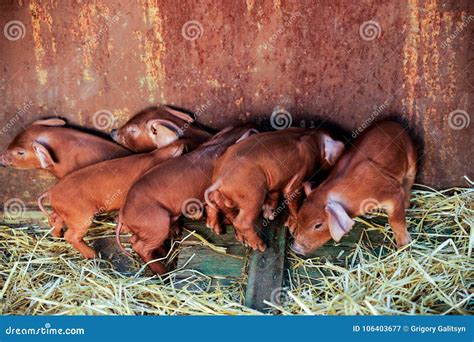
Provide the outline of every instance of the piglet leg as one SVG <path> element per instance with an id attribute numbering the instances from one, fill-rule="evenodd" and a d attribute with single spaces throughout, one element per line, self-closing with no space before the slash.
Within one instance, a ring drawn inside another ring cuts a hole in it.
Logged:
<path id="1" fill-rule="evenodd" d="M 262 252 L 265 251 L 266 247 L 265 243 L 260 239 L 255 230 L 254 225 L 256 219 L 260 211 L 260 206 L 249 209 L 245 209 L 241 208 L 239 212 L 234 221 L 234 225 L 236 232 L 236 238 L 253 249 L 258 250 Z"/>
<path id="2" fill-rule="evenodd" d="M 289 215 L 287 220 L 285 223 L 291 233 L 293 232 L 296 226 L 298 207 L 299 200 L 301 196 L 302 181 L 297 175 L 292 179 L 288 185 L 284 188 L 283 192 L 288 210 Z"/>
<path id="3" fill-rule="evenodd" d="M 84 242 L 83 238 L 86 234 L 88 230 L 89 226 L 88 225 L 84 226 L 76 226 L 68 225 L 68 228 L 64 235 L 65 240 L 72 244 L 72 246 L 76 248 L 83 256 L 84 258 L 91 259 L 97 257 L 97 253 Z"/>
<path id="4" fill-rule="evenodd" d="M 206 226 L 214 231 L 215 234 L 219 235 L 223 233 L 223 228 L 219 221 L 219 211 L 216 209 L 210 206 L 206 206 L 207 219 L 206 220 Z"/>
<path id="5" fill-rule="evenodd" d="M 404 192 L 405 198 L 405 207 L 407 210 L 410 206 L 410 204 L 411 190 L 414 183 L 416 172 L 415 170 L 415 173 L 411 173 L 407 174 L 407 175 L 403 181 L 403 184 L 402 184 Z"/>
<path id="6" fill-rule="evenodd" d="M 225 224 L 233 224 L 233 220 L 234 222 L 236 215 L 237 217 L 237 211 L 232 208 L 222 207 L 218 209 L 221 211 L 225 218 L 224 221 Z"/>
<path id="7" fill-rule="evenodd" d="M 178 237 L 182 234 L 182 230 L 183 230 L 181 225 L 180 224 L 179 220 L 174 220 L 176 221 L 171 222 L 170 236 L 177 237 Z"/>
<path id="8" fill-rule="evenodd" d="M 63 236 L 63 232 L 64 222 L 60 216 L 57 213 L 53 212 L 50 217 L 49 220 L 49 224 L 53 227 L 52 234 L 54 236 L 59 238 Z"/>
<path id="9" fill-rule="evenodd" d="M 407 230 L 406 226 L 405 209 L 405 202 L 406 200 L 404 192 L 395 197 L 392 203 L 392 205 L 387 208 L 389 223 L 394 233 L 397 244 L 397 247 L 401 247 L 410 243 L 411 239 L 410 235 Z"/>
<path id="10" fill-rule="evenodd" d="M 134 232 L 136 237 L 132 247 L 145 263 L 148 263 L 149 268 L 156 274 L 163 274 L 167 272 L 166 267 L 159 261 L 152 261 L 156 259 L 154 256 L 155 252 L 161 256 L 159 257 L 166 255 L 163 246 L 164 241 L 172 234 L 170 230 L 172 222 L 169 212 L 157 204 L 147 208 L 147 217 L 144 217 L 140 222 L 138 227 L 130 225 L 130 229 Z"/>
<path id="11" fill-rule="evenodd" d="M 142 240 L 137 240 L 133 246 L 133 248 L 144 262 L 149 263 L 148 266 L 154 273 L 159 275 L 163 274 L 167 272 L 166 268 L 163 263 L 159 261 L 150 262 L 155 259 L 153 256 L 153 252 L 156 248 L 152 245 Z M 160 249 L 161 245 L 158 249 L 162 255 L 163 251 Z"/>
<path id="12" fill-rule="evenodd" d="M 274 220 L 275 216 L 275 210 L 278 204 L 279 195 L 279 191 L 273 191 L 268 194 L 266 199 L 262 207 L 263 211 L 263 217 L 268 220 Z"/>

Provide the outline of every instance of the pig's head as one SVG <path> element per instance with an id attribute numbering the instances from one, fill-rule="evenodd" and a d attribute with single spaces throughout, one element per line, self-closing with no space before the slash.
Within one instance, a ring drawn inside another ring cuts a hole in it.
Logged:
<path id="1" fill-rule="evenodd" d="M 159 112 L 145 111 L 136 115 L 120 128 L 112 130 L 111 135 L 112 139 L 123 146 L 135 152 L 148 152 L 157 148 L 161 148 L 168 145 L 179 138 L 183 135 L 183 128 L 190 123 L 179 118 L 172 121 L 168 118 L 161 118 Z M 175 123 L 181 121 L 183 125 Z M 167 116 L 171 115 L 168 112 Z M 192 118 L 188 118 L 192 121 Z"/>
<path id="2" fill-rule="evenodd" d="M 327 195 L 327 193 L 319 188 L 312 190 L 310 183 L 305 183 L 304 187 L 307 197 L 298 213 L 296 227 L 292 233 L 294 237 L 294 241 L 291 247 L 297 253 L 303 255 L 307 255 L 331 239 L 339 242 L 342 237 L 352 229 L 354 222 L 341 203 Z"/>
<path id="3" fill-rule="evenodd" d="M 65 121 L 61 119 L 55 119 L 40 120 L 34 122 L 28 127 L 14 138 L 5 151 L 0 154 L 0 166 L 21 169 L 39 169 L 37 168 L 47 169 L 55 164 L 54 157 L 54 152 L 50 150 L 48 144 L 47 133 L 45 133 L 45 126 L 61 126 L 65 125 Z"/>

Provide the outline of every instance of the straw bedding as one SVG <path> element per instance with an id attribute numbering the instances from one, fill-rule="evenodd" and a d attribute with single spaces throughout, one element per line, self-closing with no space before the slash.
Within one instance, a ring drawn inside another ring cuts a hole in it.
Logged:
<path id="1" fill-rule="evenodd" d="M 383 247 L 377 246 L 363 234 L 358 242 L 351 246 L 350 252 L 336 257 L 337 262 L 322 258 L 302 259 L 288 251 L 289 265 L 285 287 L 281 291 L 281 300 L 268 302 L 276 314 L 333 314 L 337 315 L 406 314 L 474 314 L 474 264 L 473 253 L 474 241 L 473 188 L 459 188 L 437 191 L 419 186 L 413 192 L 412 205 L 407 214 L 410 232 L 414 241 L 406 248 L 400 250 L 394 249 L 393 236 L 382 214 L 357 219 L 358 225 L 363 225 L 366 231 L 378 230 L 384 236 Z M 151 275 L 136 259 L 129 274 L 118 273 L 110 262 L 103 260 L 85 260 L 67 243 L 50 235 L 49 230 L 31 226 L 10 227 L 2 224 L 0 231 L 0 313 L 7 314 L 44 315 L 49 314 L 73 315 L 86 314 L 143 315 L 191 315 L 196 314 L 215 315 L 260 314 L 243 305 L 246 278 L 228 287 L 202 288 L 202 282 L 207 276 L 196 273 L 188 279 L 178 280 L 175 271 L 162 278 Z M 87 237 L 89 242 L 100 237 L 113 235 L 114 225 L 109 219 L 98 219 Z M 170 254 L 171 264 L 179 251 L 180 243 L 176 241 Z"/>

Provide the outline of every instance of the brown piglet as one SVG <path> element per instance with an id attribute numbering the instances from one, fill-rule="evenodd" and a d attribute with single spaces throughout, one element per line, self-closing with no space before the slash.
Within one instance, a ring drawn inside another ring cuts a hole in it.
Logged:
<path id="1" fill-rule="evenodd" d="M 325 131 L 296 128 L 290 128 L 280 131 L 264 133 L 252 136 L 236 145 L 231 146 L 217 162 L 213 172 L 212 180 L 213 184 L 206 191 L 206 201 L 209 206 L 216 206 L 217 210 L 222 211 L 234 225 L 237 239 L 255 250 L 263 251 L 267 247 L 257 234 L 254 225 L 263 205 L 266 195 L 277 201 L 280 191 L 285 196 L 288 206 L 289 216 L 286 224 L 291 230 L 295 223 L 302 182 L 307 179 L 320 168 L 327 168 L 332 166 L 344 150 L 344 146 L 342 142 L 335 140 Z"/>
<path id="2" fill-rule="evenodd" d="M 397 123 L 389 121 L 383 121 L 372 126 L 362 135 L 339 161 L 326 180 L 313 190 L 308 183 L 304 186 L 307 198 L 299 210 L 292 248 L 295 252 L 305 255 L 311 252 L 331 239 L 337 242 L 350 231 L 354 223 L 353 217 L 362 215 L 375 209 L 385 209 L 398 246 L 408 245 L 411 239 L 406 227 L 405 210 L 409 206 L 410 194 L 417 170 L 416 164 L 417 158 L 416 151 L 412 141 L 402 126 Z"/>
<path id="3" fill-rule="evenodd" d="M 200 128 L 195 124 L 193 119 L 189 114 L 166 106 L 152 107 L 140 112 L 133 117 L 124 125 L 121 128 L 112 130 L 111 135 L 112 139 L 118 143 L 135 152 L 147 152 L 157 148 L 163 147 L 180 138 L 188 139 L 189 143 L 194 145 L 186 146 L 191 150 L 211 138 L 211 134 Z"/>
<path id="4" fill-rule="evenodd" d="M 68 226 L 64 236 L 85 258 L 96 258 L 96 252 L 85 243 L 83 239 L 95 215 L 120 209 L 122 204 L 129 189 L 138 178 L 152 167 L 168 159 L 181 155 L 185 146 L 185 140 L 180 140 L 168 146 L 148 153 L 134 155 L 101 162 L 78 170 L 63 178 L 54 186 L 38 199 L 38 205 L 48 218 L 50 224 L 53 228 L 52 234 L 57 237 L 61 237 L 63 227 Z M 49 198 L 53 211 L 50 215 L 45 209 L 42 202 L 45 198 Z"/>
<path id="5" fill-rule="evenodd" d="M 40 120 L 34 122 L 14 138 L 5 151 L 0 154 L 0 166 L 21 169 L 43 169 L 49 171 L 56 177 L 61 178 L 78 169 L 106 160 L 131 155 L 130 151 L 115 143 L 106 139 L 71 128 L 63 127 L 66 123 L 63 119 L 56 118 Z"/>
<path id="6" fill-rule="evenodd" d="M 122 230 L 131 231 L 133 235 L 130 241 L 133 248 L 142 259 L 146 263 L 165 255 L 163 244 L 177 228 L 179 216 L 184 215 L 189 218 L 198 219 L 203 215 L 204 207 L 204 191 L 210 186 L 213 167 L 218 157 L 231 145 L 237 141 L 244 138 L 257 131 L 249 126 L 235 127 L 228 127 L 217 134 L 210 140 L 188 154 L 173 159 L 156 166 L 149 171 L 134 184 L 127 195 L 126 200 L 120 211 L 119 222 L 116 233 L 117 241 L 120 245 L 119 235 Z M 148 265 L 156 274 L 162 274 L 166 272 L 165 266 L 159 261 L 154 261 Z M 218 223 L 217 212 L 211 208 L 207 208 L 208 221 L 213 225 Z"/>

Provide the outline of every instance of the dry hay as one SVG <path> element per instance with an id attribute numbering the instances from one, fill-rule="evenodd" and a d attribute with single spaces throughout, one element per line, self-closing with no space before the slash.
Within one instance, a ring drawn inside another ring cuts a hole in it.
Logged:
<path id="1" fill-rule="evenodd" d="M 472 314 L 474 305 L 473 283 L 474 279 L 474 263 L 472 251 L 474 245 L 473 214 L 473 189 L 457 188 L 441 191 L 420 187 L 413 192 L 412 207 L 407 214 L 409 229 L 414 241 L 405 249 L 395 250 L 391 231 L 380 217 L 357 219 L 358 224 L 365 226 L 367 231 L 376 230 L 384 233 L 384 248 L 376 248 L 364 234 L 347 255 L 340 256 L 337 263 L 322 258 L 302 259 L 289 252 L 290 267 L 286 290 L 280 303 L 268 303 L 277 314 L 333 314 L 337 315 L 360 314 Z M 0 231 L 0 313 L 5 314 L 46 315 L 112 314 L 117 315 L 190 315 L 197 314 L 214 315 L 259 314 L 243 305 L 245 278 L 230 287 L 203 287 L 207 276 L 197 273 L 185 280 L 178 280 L 174 271 L 163 278 L 151 275 L 142 264 L 135 260 L 133 274 L 118 273 L 110 262 L 103 260 L 85 260 L 67 243 L 50 235 L 49 230 L 31 226 L 13 227 L 2 225 Z M 88 241 L 113 234 L 114 223 L 105 220 L 97 222 L 87 236 Z M 173 260 L 181 247 L 176 241 L 170 255 Z"/>
<path id="2" fill-rule="evenodd" d="M 405 314 L 474 314 L 474 262 L 472 250 L 474 245 L 473 189 L 461 189 L 457 188 L 438 192 L 432 189 L 424 190 L 414 190 L 412 198 L 412 205 L 407 214 L 408 225 L 413 241 L 410 245 L 400 250 L 396 250 L 392 233 L 386 224 L 387 220 L 382 220 L 361 218 L 355 220 L 364 227 L 366 232 L 373 230 L 380 231 L 384 237 L 383 248 L 377 248 L 371 244 L 365 233 L 340 265 L 319 258 L 304 260 L 291 253 L 290 257 L 292 274 L 286 298 L 281 305 L 275 306 L 282 313 L 365 315 L 370 314 L 400 315 Z M 308 281 L 314 273 L 322 274 L 322 277 Z"/>

